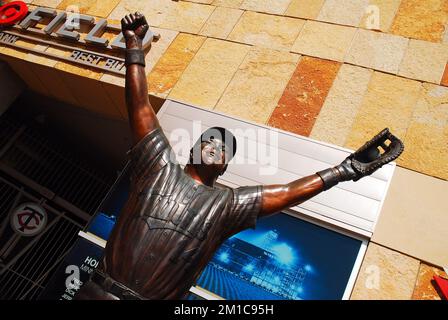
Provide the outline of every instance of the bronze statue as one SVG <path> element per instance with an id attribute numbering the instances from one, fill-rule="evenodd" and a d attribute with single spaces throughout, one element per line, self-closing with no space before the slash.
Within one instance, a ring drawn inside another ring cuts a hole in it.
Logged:
<path id="1" fill-rule="evenodd" d="M 303 202 L 343 181 L 358 180 L 398 157 L 403 150 L 403 144 L 386 129 L 339 165 L 287 184 L 244 187 L 235 189 L 216 187 L 215 182 L 226 170 L 227 164 L 236 152 L 236 140 L 226 129 L 217 127 L 206 130 L 190 152 L 190 160 L 184 170 L 175 162 L 172 149 L 160 126 L 148 98 L 144 56 L 141 43 L 148 29 L 145 17 L 138 13 L 126 16 L 122 21 L 122 28 L 126 41 L 126 99 L 133 138 L 135 145 L 129 152 L 131 164 L 131 189 L 128 201 L 122 211 L 105 249 L 103 261 L 91 278 L 80 290 L 76 299 L 183 299 L 215 252 L 226 239 L 243 230 L 254 226 L 258 218 L 274 214 Z"/>

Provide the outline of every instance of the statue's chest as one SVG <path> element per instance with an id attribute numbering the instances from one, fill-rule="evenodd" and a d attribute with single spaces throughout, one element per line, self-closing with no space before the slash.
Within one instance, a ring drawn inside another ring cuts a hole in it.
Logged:
<path id="1" fill-rule="evenodd" d="M 200 240 L 204 239 L 212 225 L 217 222 L 226 206 L 227 198 L 227 193 L 221 190 L 204 187 L 190 183 L 182 183 L 179 181 L 175 187 L 167 190 L 155 188 L 150 189 L 145 196 L 145 201 L 140 214 L 140 218 L 144 219 L 150 230 L 162 229 L 175 231 L 189 238 L 196 238 Z"/>

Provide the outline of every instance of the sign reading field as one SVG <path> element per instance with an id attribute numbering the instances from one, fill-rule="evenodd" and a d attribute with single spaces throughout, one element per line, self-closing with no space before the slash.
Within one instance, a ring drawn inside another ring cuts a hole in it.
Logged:
<path id="1" fill-rule="evenodd" d="M 38 7 L 29 13 L 26 3 L 20 1 L 13 1 L 0 7 L 0 43 L 22 50 L 80 64 L 123 75 L 125 71 L 124 59 L 116 56 L 121 54 L 126 48 L 123 35 L 121 31 L 121 26 L 111 24 L 105 19 L 97 19 L 92 16 L 71 12 L 58 12 L 54 9 Z M 69 51 L 69 56 L 59 56 L 43 51 L 23 47 L 18 44 L 18 40 L 31 41 Z M 148 31 L 143 41 L 144 50 L 148 48 L 152 42 L 157 40 L 161 36 Z M 67 40 L 66 44 L 53 40 Z M 99 48 L 101 52 L 91 51 Z M 111 54 L 104 53 L 106 48 Z M 111 40 L 110 35 L 115 35 Z M 82 34 L 76 30 L 82 30 Z"/>

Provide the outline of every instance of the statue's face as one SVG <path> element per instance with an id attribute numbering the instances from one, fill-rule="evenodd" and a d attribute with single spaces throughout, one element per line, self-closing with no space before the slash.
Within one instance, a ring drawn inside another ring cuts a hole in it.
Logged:
<path id="1" fill-rule="evenodd" d="M 212 137 L 207 141 L 203 141 L 201 144 L 201 155 L 202 163 L 206 165 L 224 166 L 228 157 L 226 147 L 222 140 Z"/>
<path id="2" fill-rule="evenodd" d="M 201 173 L 206 175 L 209 177 L 212 175 L 216 175 L 216 177 L 223 174 L 226 170 L 228 163 L 232 158 L 234 147 L 225 143 L 228 139 L 234 143 L 235 139 L 233 135 L 222 137 L 223 132 L 220 129 L 212 128 L 205 131 L 190 150 L 190 155 L 189 164 L 199 166 Z"/>

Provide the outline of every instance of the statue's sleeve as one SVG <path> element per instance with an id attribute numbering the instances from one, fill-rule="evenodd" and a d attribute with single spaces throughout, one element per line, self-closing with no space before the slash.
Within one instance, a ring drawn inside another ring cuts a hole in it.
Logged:
<path id="1" fill-rule="evenodd" d="M 128 157 L 130 161 L 131 179 L 135 181 L 150 174 L 158 171 L 165 167 L 168 163 L 176 161 L 174 153 L 166 137 L 161 128 L 156 128 L 144 137 L 132 148 L 128 152 Z"/>
<path id="2" fill-rule="evenodd" d="M 228 222 L 229 227 L 230 225 L 230 234 L 232 235 L 249 228 L 255 228 L 256 222 L 262 207 L 262 198 L 263 186 L 251 186 L 249 187 L 242 187 L 233 189 L 233 196 L 232 205 Z"/>

